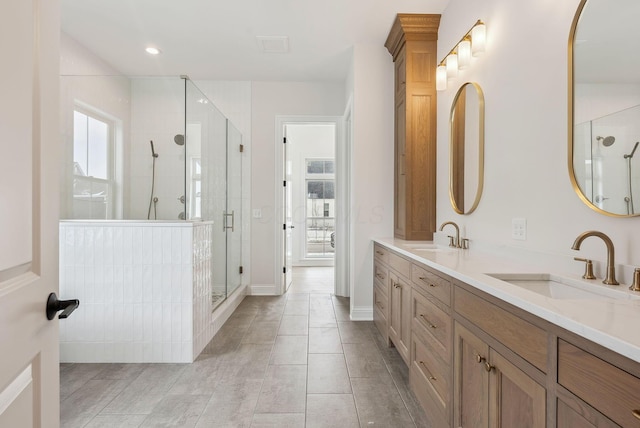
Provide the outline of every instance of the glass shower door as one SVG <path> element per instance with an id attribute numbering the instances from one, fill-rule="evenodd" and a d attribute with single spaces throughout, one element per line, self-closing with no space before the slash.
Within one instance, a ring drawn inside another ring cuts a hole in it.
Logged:
<path id="1" fill-rule="evenodd" d="M 186 129 L 187 151 L 188 185 L 187 194 L 188 218 L 194 220 L 213 221 L 212 244 L 212 279 L 211 294 L 212 310 L 227 298 L 227 254 L 226 245 L 228 220 L 225 215 L 227 211 L 226 193 L 227 169 L 227 119 L 190 80 L 186 80 Z"/>
<path id="2" fill-rule="evenodd" d="M 242 135 L 229 120 L 227 122 L 227 220 L 232 222 L 231 227 L 227 229 L 227 295 L 231 294 L 241 285 L 242 263 L 242 149 Z"/>

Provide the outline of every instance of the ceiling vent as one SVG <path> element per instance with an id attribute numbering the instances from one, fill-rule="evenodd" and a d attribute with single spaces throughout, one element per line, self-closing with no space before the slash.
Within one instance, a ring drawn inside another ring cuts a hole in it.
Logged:
<path id="1" fill-rule="evenodd" d="M 289 43 L 288 36 L 255 36 L 261 49 L 265 53 L 289 53 Z"/>

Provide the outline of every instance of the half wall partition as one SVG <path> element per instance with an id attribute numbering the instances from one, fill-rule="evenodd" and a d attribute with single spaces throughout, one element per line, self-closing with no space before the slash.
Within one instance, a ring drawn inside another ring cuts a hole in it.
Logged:
<path id="1" fill-rule="evenodd" d="M 156 286 L 166 290 L 174 282 L 152 271 L 154 264 L 175 264 L 177 251 L 171 251 L 181 244 L 163 233 L 169 223 L 205 223 L 211 230 L 211 236 L 202 241 L 207 245 L 193 245 L 193 254 L 180 256 L 183 264 L 186 256 L 193 260 L 210 260 L 209 269 L 193 269 L 193 295 L 208 295 L 207 303 L 196 310 L 194 297 L 192 319 L 181 323 L 196 330 L 196 313 L 206 317 L 240 286 L 242 227 L 242 135 L 188 77 L 148 77 L 65 75 L 61 77 L 61 126 L 64 146 L 60 216 L 65 232 L 60 238 L 65 257 L 61 257 L 60 291 L 62 296 L 77 298 L 82 302 L 95 302 L 95 288 L 82 286 L 89 281 L 88 272 L 101 285 L 100 295 L 111 296 L 109 287 L 114 287 L 113 296 L 133 297 L 136 304 L 153 303 L 153 297 L 144 294 Z M 141 254 L 139 267 L 129 263 L 137 257 L 128 257 L 127 248 L 112 231 L 114 222 L 133 228 L 144 224 L 144 230 L 138 234 L 134 229 L 130 236 L 152 237 L 144 242 L 153 257 L 153 263 L 146 263 L 146 254 Z M 73 340 L 73 318 L 110 321 L 107 316 L 86 314 L 66 320 L 66 340 Z M 133 324 L 122 327 L 134 331 L 148 321 L 143 315 L 132 319 Z M 100 254 L 112 254 L 114 248 L 125 248 L 123 257 L 100 259 Z M 99 279 L 93 264 L 99 264 L 99 272 L 116 272 Z M 93 257 L 84 257 L 83 250 L 90 245 Z M 81 304 L 79 311 L 91 311 L 92 304 Z M 139 289 L 142 295 L 129 291 Z"/>

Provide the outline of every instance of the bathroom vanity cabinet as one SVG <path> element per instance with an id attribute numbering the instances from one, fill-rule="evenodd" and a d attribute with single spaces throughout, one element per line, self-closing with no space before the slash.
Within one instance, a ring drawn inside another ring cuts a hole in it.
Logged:
<path id="1" fill-rule="evenodd" d="M 437 33 L 441 15 L 415 14 L 398 14 L 385 44 L 393 58 L 395 68 L 394 101 L 395 115 L 394 162 L 394 232 L 396 237 L 409 240 L 431 240 L 435 229 L 436 145 L 436 106 L 435 71 L 437 63 Z"/>
<path id="2" fill-rule="evenodd" d="M 376 243 L 374 247 L 375 295 L 374 316 L 377 327 L 388 343 L 395 345 L 409 366 L 410 386 L 434 427 L 558 427 L 640 427 L 640 363 L 632 360 L 449 275 L 389 247 Z M 401 300 L 407 293 L 410 304 L 402 304 Z M 407 345 L 408 359 L 404 354 Z"/>

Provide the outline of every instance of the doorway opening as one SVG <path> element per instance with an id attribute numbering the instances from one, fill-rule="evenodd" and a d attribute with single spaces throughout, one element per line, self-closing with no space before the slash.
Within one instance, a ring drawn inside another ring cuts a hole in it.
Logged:
<path id="1" fill-rule="evenodd" d="M 342 134 L 342 117 L 300 117 L 284 118 L 277 119 L 278 138 L 282 143 L 277 157 L 281 163 L 275 166 L 282 172 L 281 180 L 282 192 L 276 192 L 276 206 L 281 208 L 282 218 L 282 227 L 279 231 L 279 250 L 276 257 L 278 273 L 277 277 L 281 278 L 281 293 L 286 292 L 294 281 L 309 277 L 309 275 L 322 277 L 322 281 L 309 281 L 318 285 L 322 282 L 325 291 L 328 283 L 327 279 L 331 279 L 331 292 L 337 294 L 336 268 L 346 262 L 346 252 L 336 246 L 336 230 L 344 221 L 343 208 L 339 202 L 342 178 L 339 172 L 339 165 L 341 161 L 338 149 Z"/>

